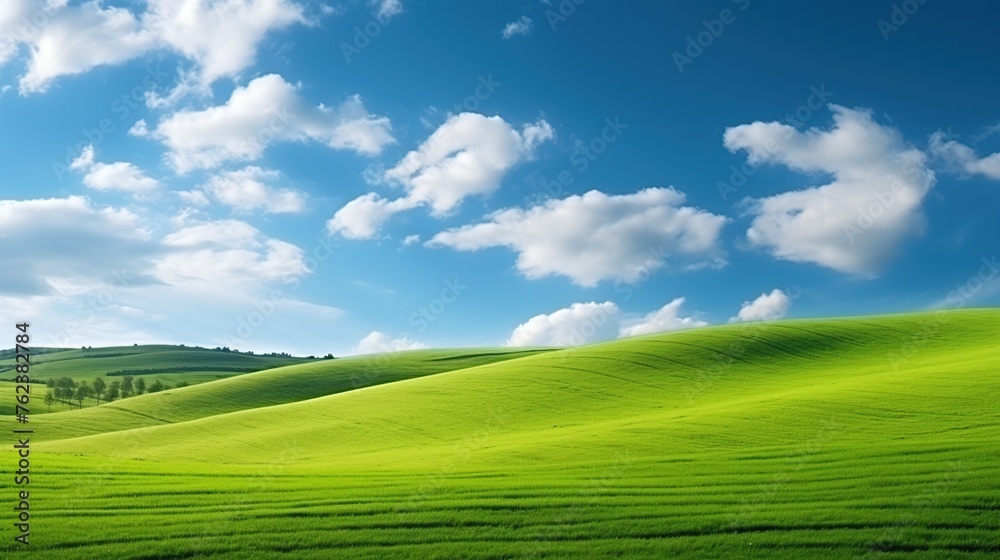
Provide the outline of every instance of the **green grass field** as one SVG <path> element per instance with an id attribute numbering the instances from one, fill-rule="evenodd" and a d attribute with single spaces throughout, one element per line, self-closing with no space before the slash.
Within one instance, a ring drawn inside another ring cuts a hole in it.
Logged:
<path id="1" fill-rule="evenodd" d="M 33 416 L 30 555 L 39 558 L 886 558 L 993 558 L 1000 554 L 1000 345 L 1000 309 L 925 314 L 732 325 L 641 337 L 570 349 L 516 353 L 486 350 L 422 352 L 318 362 L 253 373 L 82 410 Z M 10 522 L 1 552 L 17 551 Z M 3 476 L 0 491 L 14 499 L 13 477 Z M 1 459 L 11 472 L 17 460 L 8 444 Z"/>

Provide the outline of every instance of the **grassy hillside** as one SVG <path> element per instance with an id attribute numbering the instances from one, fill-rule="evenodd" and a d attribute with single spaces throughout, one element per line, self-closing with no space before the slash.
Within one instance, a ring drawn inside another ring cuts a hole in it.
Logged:
<path id="1" fill-rule="evenodd" d="M 994 454 L 1000 440 L 1000 351 L 1000 311 L 977 310 L 934 314 L 735 325 L 650 336 L 528 356 L 324 396 L 175 423 L 37 444 L 48 474 L 39 481 L 36 553 L 85 557 L 277 557 L 325 558 L 331 556 L 367 558 L 485 557 L 896 558 L 989 558 L 1000 552 L 1000 470 Z M 62 415 L 66 426 L 83 419 L 88 410 Z"/>
<path id="2" fill-rule="evenodd" d="M 124 399 L 92 408 L 41 415 L 34 420 L 39 441 L 65 438 L 181 422 L 239 411 L 301 401 L 365 387 L 491 363 L 539 353 L 546 350 L 493 349 L 489 350 L 418 350 L 385 355 L 351 357 L 333 360 L 320 360 L 298 365 L 275 368 L 207 383 Z"/>

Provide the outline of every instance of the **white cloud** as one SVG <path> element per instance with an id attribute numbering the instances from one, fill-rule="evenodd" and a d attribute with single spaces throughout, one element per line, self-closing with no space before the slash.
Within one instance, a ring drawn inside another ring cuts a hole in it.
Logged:
<path id="1" fill-rule="evenodd" d="M 199 111 L 180 111 L 162 119 L 149 135 L 163 142 L 169 149 L 167 160 L 181 174 L 197 169 L 212 168 L 229 161 L 251 161 L 259 159 L 269 144 L 276 142 L 295 142 L 318 141 L 333 149 L 344 149 L 367 155 L 379 154 L 384 146 L 394 142 L 389 118 L 369 115 L 359 96 L 352 96 L 335 108 L 309 105 L 300 95 L 297 86 L 288 83 L 275 73 L 252 80 L 247 86 L 235 88 L 227 103 Z"/>
<path id="2" fill-rule="evenodd" d="M 969 175 L 980 175 L 995 180 L 1000 180 L 1000 152 L 995 153 L 981 158 L 977 155 L 974 149 L 955 140 L 948 139 L 944 133 L 938 132 L 931 135 L 930 149 L 933 154 L 942 159 L 960 172 Z"/>
<path id="3" fill-rule="evenodd" d="M 700 327 L 707 326 L 709 323 L 689 317 L 680 317 L 680 309 L 685 301 L 685 297 L 678 297 L 661 308 L 646 315 L 638 321 L 627 326 L 622 326 L 619 337 L 627 337 Z"/>
<path id="4" fill-rule="evenodd" d="M 474 113 L 463 113 L 452 116 L 415 150 L 410 152 L 395 166 L 384 173 L 384 180 L 404 186 L 411 200 L 430 206 L 433 215 L 441 216 L 454 209 L 468 196 L 490 194 L 499 188 L 502 178 L 517 164 L 531 157 L 538 145 L 553 138 L 555 133 L 549 123 L 543 120 L 525 126 L 519 131 L 498 116 L 488 117 Z"/>
<path id="5" fill-rule="evenodd" d="M 527 35 L 533 29 L 534 25 L 533 20 L 527 16 L 522 16 L 522 17 L 506 25 L 501 32 L 502 37 L 505 39 L 509 39 L 516 35 Z"/>
<path id="6" fill-rule="evenodd" d="M 403 11 L 402 0 L 369 0 L 369 4 L 377 9 L 377 13 L 376 14 L 379 19 L 384 20 L 399 14 Z"/>
<path id="7" fill-rule="evenodd" d="M 515 165 L 531 157 L 538 146 L 554 137 L 553 128 L 544 119 L 518 130 L 497 116 L 487 117 L 472 112 L 452 116 L 415 150 L 410 152 L 394 166 L 374 179 L 402 186 L 407 192 L 406 196 L 390 201 L 373 192 L 362 195 L 341 208 L 328 223 L 330 233 L 356 239 L 376 238 L 382 225 L 394 214 L 421 206 L 428 206 L 435 217 L 441 217 L 458 207 L 465 198 L 475 195 L 488 195 L 498 189 L 503 178 Z"/>
<path id="8" fill-rule="evenodd" d="M 578 285 L 588 287 L 607 279 L 630 280 L 670 263 L 684 268 L 724 264 L 719 246 L 719 234 L 727 219 L 693 207 L 683 206 L 685 195 L 671 188 L 648 188 L 633 194 L 611 195 L 594 191 L 560 200 L 551 200 L 528 209 L 512 208 L 490 214 L 486 222 L 447 230 L 436 235 L 428 242 L 428 246 L 444 246 L 463 251 L 474 251 L 489 247 L 507 247 L 518 253 L 516 266 L 527 278 L 536 279 L 552 275 L 564 275 Z"/>
<path id="9" fill-rule="evenodd" d="M 251 212 L 259 209 L 267 213 L 300 213 L 306 210 L 306 198 L 302 192 L 292 189 L 280 189 L 272 187 L 266 183 L 279 179 L 281 175 L 279 172 L 254 166 L 249 166 L 242 169 L 224 172 L 213 176 L 203 187 L 204 191 L 220 202 L 242 212 Z"/>
<path id="10" fill-rule="evenodd" d="M 217 288 L 241 287 L 257 285 L 264 283 L 288 283 L 308 275 L 309 271 L 305 263 L 305 253 L 295 245 L 268 237 L 246 222 L 235 220 L 220 220 L 192 224 L 165 236 L 162 243 L 168 254 L 155 260 L 155 275 L 164 282 L 173 285 L 188 283 L 209 284 Z"/>
<path id="11" fill-rule="evenodd" d="M 289 0 L 147 0 L 145 12 L 138 15 L 123 7 L 107 6 L 100 0 L 96 0 L 69 5 L 66 0 L 5 0 L 0 15 L 0 63 L 10 60 L 23 44 L 29 51 L 27 70 L 20 80 L 21 94 L 44 92 L 57 77 L 83 73 L 98 66 L 120 64 L 153 51 L 167 49 L 193 62 L 193 68 L 185 72 L 177 90 L 183 94 L 199 87 L 203 90 L 218 78 L 236 76 L 255 61 L 258 46 L 268 33 L 295 24 L 310 24 L 301 5 Z M 175 102 L 182 95 L 169 95 L 166 99 Z"/>
<path id="12" fill-rule="evenodd" d="M 80 155 L 71 164 L 69 168 L 85 173 L 83 180 L 84 184 L 91 188 L 104 191 L 113 190 L 135 193 L 145 193 L 155 190 L 160 186 L 158 181 L 149 177 L 139 168 L 133 164 L 126 162 L 115 162 L 110 164 L 95 162 L 95 150 L 93 145 L 89 145 L 82 150 Z"/>
<path id="13" fill-rule="evenodd" d="M 371 354 L 421 349 L 428 348 L 425 344 L 413 341 L 407 337 L 393 338 L 379 331 L 373 331 L 362 339 L 353 349 L 350 353 L 359 355 L 364 354 Z"/>
<path id="14" fill-rule="evenodd" d="M 898 131 L 875 123 L 870 112 L 831 105 L 834 116 L 834 127 L 827 131 L 812 129 L 802 132 L 778 122 L 757 122 L 726 129 L 723 142 L 730 151 L 746 150 L 750 163 L 782 164 L 797 172 L 832 174 L 832 183 L 750 201 L 748 207 L 756 216 L 746 235 L 752 244 L 766 248 L 777 258 L 798 262 L 808 262 L 864 277 L 874 277 L 906 238 L 921 232 L 924 222 L 921 206 L 924 197 L 935 181 L 933 172 L 927 168 L 925 154 L 906 143 Z"/>
<path id="15" fill-rule="evenodd" d="M 403 239 L 402 244 L 404 246 L 410 246 L 419 243 L 421 238 L 420 235 L 412 234 L 407 236 Z"/>
<path id="16" fill-rule="evenodd" d="M 21 43 L 27 40 L 25 36 L 26 22 L 30 22 L 33 17 L 39 17 L 39 12 L 44 12 L 44 7 L 36 0 L 6 0 L 0 6 L 0 64 L 4 64 L 16 55 Z"/>
<path id="17" fill-rule="evenodd" d="M 327 231 L 332 235 L 337 234 L 349 239 L 370 239 L 377 236 L 383 224 L 393 215 L 401 211 L 413 208 L 415 204 L 408 199 L 403 198 L 390 201 L 374 193 L 367 193 L 349 202 L 335 213 L 333 217 L 326 222 Z"/>
<path id="18" fill-rule="evenodd" d="M 680 296 L 660 308 L 641 317 L 633 317 L 624 313 L 615 303 L 608 301 L 601 303 L 592 302 L 576 303 L 548 314 L 536 315 L 514 329 L 504 346 L 575 346 L 608 340 L 706 326 L 706 322 L 690 317 L 681 316 L 681 308 L 686 299 Z"/>
<path id="19" fill-rule="evenodd" d="M 270 31 L 281 29 L 291 25 L 308 23 L 299 4 L 286 0 L 228 0 L 223 2 L 200 0 L 147 0 L 149 8 L 143 19 L 144 26 L 171 48 L 197 64 L 199 82 L 205 86 L 222 77 L 232 77 L 254 63 L 258 45 Z"/>
<path id="20" fill-rule="evenodd" d="M 577 303 L 549 314 L 536 315 L 514 329 L 504 346 L 573 346 L 616 338 L 619 333 L 618 321 L 620 310 L 617 305 L 611 302 Z"/>
<path id="21" fill-rule="evenodd" d="M 147 124 L 143 118 L 135 122 L 128 132 L 129 135 L 137 137 L 146 137 L 149 133 L 147 126 Z"/>
<path id="22" fill-rule="evenodd" d="M 770 294 L 764 293 L 754 300 L 744 302 L 739 311 L 737 316 L 730 318 L 729 322 L 743 322 L 775 320 L 784 317 L 791 305 L 791 299 L 781 289 L 774 289 Z"/>
<path id="23" fill-rule="evenodd" d="M 156 35 L 143 28 L 138 18 L 127 9 L 115 7 L 102 7 L 99 1 L 71 6 L 62 6 L 58 2 L 46 10 L 42 3 L 30 2 L 26 15 L 45 14 L 39 18 L 43 25 L 26 24 L 34 31 L 28 36 L 22 34 L 21 40 L 28 45 L 30 53 L 27 71 L 19 80 L 21 94 L 45 91 L 54 79 L 61 76 L 79 74 L 99 66 L 117 64 L 133 59 L 156 45 Z M 16 1 L 12 11 L 21 13 L 25 12 L 25 2 Z"/>

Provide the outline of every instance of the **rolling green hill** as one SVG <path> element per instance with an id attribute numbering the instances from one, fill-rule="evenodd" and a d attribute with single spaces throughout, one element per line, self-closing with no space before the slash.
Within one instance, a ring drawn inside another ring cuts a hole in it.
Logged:
<path id="1" fill-rule="evenodd" d="M 91 348 L 85 349 L 31 348 L 32 365 L 31 376 L 34 381 L 45 381 L 68 376 L 78 383 L 84 381 L 89 383 L 99 376 L 110 383 L 126 374 L 143 378 L 148 385 L 158 380 L 170 387 L 183 383 L 192 385 L 272 368 L 316 361 L 303 358 L 253 355 L 219 351 L 205 348 L 162 345 Z M 0 392 L 13 390 L 15 376 L 13 350 L 0 351 Z M 59 402 L 52 406 L 52 413 L 77 407 L 79 402 Z M 48 408 L 39 406 L 46 387 L 38 387 L 35 414 L 46 412 Z M 84 408 L 101 404 L 94 396 L 82 401 Z M 5 410 L 5 403 L 0 403 L 0 411 Z"/>
<path id="2" fill-rule="evenodd" d="M 331 360 L 320 360 L 231 377 L 217 381 L 128 398 L 86 409 L 41 415 L 33 421 L 39 432 L 38 440 L 50 440 L 181 422 L 239 411 L 301 401 L 375 385 L 536 354 L 545 350 L 491 349 L 487 350 L 417 350 L 388 355 L 362 356 Z"/>
<path id="3" fill-rule="evenodd" d="M 684 557 L 697 558 L 991 558 L 1000 550 L 1000 466 L 995 457 L 1000 438 L 1000 310 L 971 310 L 946 313 L 734 325 L 661 334 L 431 372 L 428 359 L 394 381 L 345 392 L 293 390 L 284 401 L 251 400 L 241 409 L 208 416 L 177 414 L 174 423 L 122 430 L 121 416 L 96 416 L 97 409 L 39 417 L 59 420 L 51 434 L 106 433 L 38 442 L 34 451 L 45 465 L 37 489 L 34 552 L 41 557 L 119 557 L 356 558 Z M 265 384 L 278 369 L 177 391 L 174 396 L 242 381 Z"/>

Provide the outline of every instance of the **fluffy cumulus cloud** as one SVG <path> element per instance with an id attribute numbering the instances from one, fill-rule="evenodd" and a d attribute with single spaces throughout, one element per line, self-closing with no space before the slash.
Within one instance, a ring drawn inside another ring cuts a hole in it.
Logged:
<path id="1" fill-rule="evenodd" d="M 527 16 L 522 16 L 521 18 L 509 23 L 502 29 L 501 34 L 504 39 L 509 39 L 516 35 L 527 35 L 533 29 L 534 25 L 533 20 Z"/>
<path id="2" fill-rule="evenodd" d="M 133 164 L 126 162 L 103 163 L 95 161 L 95 150 L 93 145 L 89 145 L 82 150 L 80 156 L 71 163 L 70 169 L 84 173 L 83 181 L 86 186 L 97 190 L 108 191 L 121 191 L 135 194 L 153 191 L 159 187 L 159 182 L 147 176 L 143 171 Z"/>
<path id="3" fill-rule="evenodd" d="M 1000 152 L 982 157 L 978 156 L 973 148 L 948 137 L 943 132 L 937 132 L 931 136 L 930 149 L 933 154 L 940 158 L 958 172 L 969 176 L 978 175 L 995 180 L 1000 180 Z"/>
<path id="4" fill-rule="evenodd" d="M 378 155 L 384 146 L 395 141 L 391 133 L 389 118 L 370 115 L 359 96 L 353 96 L 335 107 L 311 106 L 301 97 L 297 86 L 287 83 L 279 75 L 271 74 L 254 79 L 247 86 L 236 88 L 226 103 L 203 110 L 186 110 L 171 114 L 160 121 L 154 130 L 147 131 L 145 135 L 159 140 L 168 148 L 167 161 L 180 173 L 216 167 L 226 162 L 244 162 L 260 159 L 270 143 L 318 141 L 333 149 L 351 150 L 364 155 Z"/>
<path id="5" fill-rule="evenodd" d="M 693 207 L 684 206 L 685 195 L 671 188 L 648 188 L 632 194 L 614 195 L 593 191 L 559 200 L 552 200 L 526 209 L 516 208 L 502 210 L 489 215 L 485 222 L 447 230 L 436 235 L 428 242 L 429 246 L 449 247 L 461 251 L 474 251 L 490 247 L 506 247 L 518 253 L 516 266 L 527 278 L 536 279 L 554 275 L 566 276 L 580 286 L 591 287 L 606 279 L 630 280 L 669 264 L 684 268 L 723 264 L 719 242 L 720 231 L 728 219 Z"/>
<path id="6" fill-rule="evenodd" d="M 371 354 L 391 352 L 395 352 L 427 348 L 427 345 L 411 340 L 405 336 L 397 338 L 393 338 L 379 331 L 373 331 L 362 339 L 358 343 L 350 352 L 352 354 Z"/>
<path id="7" fill-rule="evenodd" d="M 798 262 L 813 263 L 862 277 L 874 277 L 905 239 L 922 231 L 924 219 L 921 209 L 923 199 L 936 180 L 924 153 L 906 143 L 899 132 L 874 121 L 870 111 L 831 105 L 835 123 L 830 130 L 810 129 L 804 132 L 777 122 L 757 122 L 726 129 L 723 142 L 731 152 L 745 151 L 751 164 L 780 164 L 802 173 L 825 173 L 833 178 L 828 184 L 747 201 L 747 208 L 756 216 L 746 235 L 752 244 L 767 249 L 777 258 Z"/>
<path id="8" fill-rule="evenodd" d="M 574 346 L 620 338 L 707 326 L 706 322 L 682 315 L 681 310 L 686 298 L 681 297 L 644 316 L 632 317 L 624 313 L 615 303 L 608 301 L 601 303 L 594 302 L 576 303 L 548 314 L 537 315 L 516 327 L 504 345 L 509 346 Z"/>
<path id="9" fill-rule="evenodd" d="M 119 64 L 136 57 L 154 47 L 158 41 L 155 34 L 144 28 L 139 19 L 130 11 L 122 7 L 102 6 L 101 2 L 88 2 L 70 6 L 65 2 L 54 2 L 14 0 L 4 8 L 6 20 L 12 16 L 17 23 L 16 41 L 26 44 L 30 54 L 27 71 L 20 79 L 19 86 L 22 93 L 44 92 L 54 79 L 61 76 L 79 74 L 103 65 Z"/>
<path id="10" fill-rule="evenodd" d="M 119 64 L 156 50 L 169 50 L 191 61 L 192 67 L 186 74 L 193 85 L 206 86 L 220 77 L 234 77 L 255 61 L 258 45 L 270 31 L 308 22 L 301 4 L 288 0 L 147 0 L 145 12 L 138 13 L 121 6 L 110 6 L 100 0 L 72 3 L 62 0 L 5 0 L 0 8 L 0 63 L 8 61 L 23 47 L 28 51 L 27 68 L 19 83 L 22 94 L 42 92 L 57 78 L 86 72 L 98 66 Z"/>
<path id="11" fill-rule="evenodd" d="M 327 231 L 331 234 L 337 234 L 349 239 L 371 239 L 378 235 L 383 224 L 396 213 L 413 208 L 417 205 L 410 200 L 405 198 L 390 200 L 381 197 L 375 193 L 367 193 L 349 202 L 334 215 L 327 223 Z"/>
<path id="12" fill-rule="evenodd" d="M 540 314 L 517 326 L 504 344 L 506 346 L 572 346 L 616 338 L 618 334 L 618 319 L 621 312 L 618 306 L 611 302 L 576 303 L 548 314 Z"/>
<path id="13" fill-rule="evenodd" d="M 499 188 L 501 180 L 512 167 L 531 156 L 538 145 L 554 137 L 554 131 L 546 121 L 541 120 L 518 130 L 498 116 L 488 117 L 475 113 L 462 113 L 451 117 L 415 150 L 410 152 L 395 166 L 384 173 L 386 181 L 404 186 L 410 199 L 428 205 L 434 215 L 442 215 L 452 210 L 468 196 L 489 194 Z"/>
<path id="14" fill-rule="evenodd" d="M 517 129 L 498 116 L 488 117 L 474 113 L 463 113 L 452 116 L 415 150 L 410 152 L 394 166 L 383 173 L 378 179 L 406 189 L 406 196 L 391 201 L 373 193 L 368 193 L 345 205 L 328 223 L 329 232 L 351 238 L 369 238 L 377 235 L 382 223 L 395 213 L 421 206 L 429 207 L 432 216 L 441 217 L 456 209 L 466 197 L 491 194 L 499 188 L 503 178 L 515 165 L 532 157 L 538 146 L 554 137 L 553 128 L 544 119 Z"/>
<path id="15" fill-rule="evenodd" d="M 764 293 L 754 300 L 744 302 L 736 316 L 730 318 L 729 322 L 746 322 L 775 320 L 784 317 L 791 305 L 791 298 L 780 289 L 775 289 L 770 293 Z"/>
<path id="16" fill-rule="evenodd" d="M 226 288 L 251 286 L 269 283 L 288 283 L 308 275 L 304 251 L 295 245 L 268 237 L 248 223 L 237 220 L 220 220 L 190 224 L 165 236 L 162 241 L 164 255 L 155 260 L 155 275 L 164 282 L 174 285 L 189 283 L 203 284 Z"/>
<path id="17" fill-rule="evenodd" d="M 637 321 L 632 322 L 620 329 L 620 337 L 628 337 L 707 326 L 709 323 L 690 317 L 681 316 L 681 308 L 685 302 L 685 298 L 679 297 L 666 304 L 661 308 L 646 315 Z"/>
<path id="18" fill-rule="evenodd" d="M 203 187 L 203 191 L 220 203 L 227 205 L 240 212 L 251 212 L 259 210 L 265 213 L 299 213 L 305 211 L 306 199 L 304 194 L 297 190 L 271 187 L 269 183 L 280 179 L 281 175 L 278 171 L 249 166 L 242 169 L 220 173 L 211 177 Z M 208 198 L 204 196 L 199 200 L 195 194 L 188 193 L 182 198 L 197 206 L 202 201 L 207 202 Z"/>
<path id="19" fill-rule="evenodd" d="M 236 75 L 255 61 L 257 48 L 268 32 L 295 24 L 307 23 L 302 7 L 294 2 L 286 0 L 147 0 L 149 8 L 143 19 L 143 25 L 161 41 L 196 64 L 198 79 L 204 86 L 218 78 Z"/>

